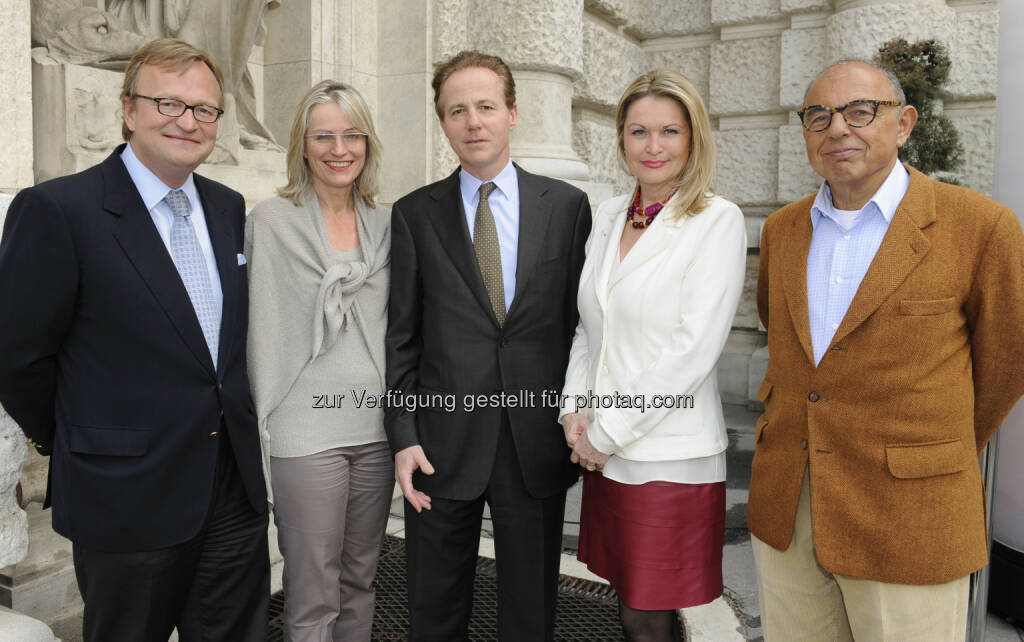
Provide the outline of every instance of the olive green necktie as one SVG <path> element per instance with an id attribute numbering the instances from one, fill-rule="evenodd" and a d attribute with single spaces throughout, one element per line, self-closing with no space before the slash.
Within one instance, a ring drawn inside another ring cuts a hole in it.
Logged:
<path id="1" fill-rule="evenodd" d="M 506 315 L 502 268 L 499 241 L 493 216 L 487 199 L 497 186 L 489 181 L 479 187 L 480 198 L 475 218 L 474 247 L 478 263 L 489 298 L 499 326 L 503 325 Z"/>

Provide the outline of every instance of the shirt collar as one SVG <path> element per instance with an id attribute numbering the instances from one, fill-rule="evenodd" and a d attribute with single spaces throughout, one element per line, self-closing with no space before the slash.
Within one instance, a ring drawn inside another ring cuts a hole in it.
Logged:
<path id="1" fill-rule="evenodd" d="M 498 175 L 489 181 L 482 181 L 462 168 L 459 173 L 461 194 L 465 202 L 472 202 L 477 198 L 478 191 L 481 185 L 486 182 L 493 182 L 501 193 L 508 199 L 518 190 L 518 181 L 515 167 L 510 159 L 506 165 Z"/>
<path id="2" fill-rule="evenodd" d="M 169 187 L 148 168 L 142 162 L 134 153 L 131 143 L 129 142 L 122 153 L 121 158 L 148 211 L 152 211 L 154 207 L 160 203 L 173 188 Z M 179 188 L 189 197 L 194 212 L 199 200 L 192 173 L 190 173 L 184 184 Z"/>
<path id="3" fill-rule="evenodd" d="M 887 178 L 861 211 L 867 211 L 873 205 L 872 210 L 880 212 L 886 223 L 890 223 L 909 186 L 909 174 L 901 162 L 896 162 Z M 827 181 L 823 181 L 819 189 L 811 209 L 811 217 L 812 227 L 816 227 L 822 216 L 826 216 L 834 220 L 835 209 L 833 205 L 832 196 Z"/>

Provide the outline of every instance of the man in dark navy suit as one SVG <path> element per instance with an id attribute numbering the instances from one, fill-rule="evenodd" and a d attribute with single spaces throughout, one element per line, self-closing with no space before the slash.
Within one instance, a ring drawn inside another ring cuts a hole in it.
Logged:
<path id="1" fill-rule="evenodd" d="M 222 99 L 222 73 L 208 54 L 178 40 L 162 39 L 143 46 L 128 63 L 122 94 L 124 144 L 98 166 L 21 191 L 9 207 L 0 254 L 0 401 L 41 453 L 51 455 L 50 494 L 54 530 L 72 540 L 76 576 L 85 605 L 84 638 L 91 641 L 166 641 L 175 627 L 181 640 L 264 640 L 269 592 L 266 497 L 257 430 L 246 371 L 247 281 L 242 255 L 244 203 L 240 194 L 193 173 L 214 148 Z"/>

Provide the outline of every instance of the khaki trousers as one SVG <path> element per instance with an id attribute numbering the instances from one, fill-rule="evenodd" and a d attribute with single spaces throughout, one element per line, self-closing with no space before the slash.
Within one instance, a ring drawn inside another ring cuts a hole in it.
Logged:
<path id="1" fill-rule="evenodd" d="M 275 500 L 274 511 L 280 549 L 284 557 L 283 581 L 286 600 L 284 616 L 286 639 L 291 642 L 370 641 L 374 610 L 375 595 L 372 586 L 388 517 L 394 482 L 393 461 L 386 441 L 369 444 L 336 448 L 306 456 L 290 458 L 271 457 L 271 478 Z"/>
<path id="2" fill-rule="evenodd" d="M 766 642 L 830 642 L 834 641 L 881 642 L 961 642 L 965 641 L 969 584 L 969 575 L 941 585 L 910 585 L 892 584 L 832 574 L 819 565 L 814 551 L 808 479 L 805 473 L 791 544 L 786 551 L 778 551 L 751 535 L 758 585 L 763 633 Z"/>

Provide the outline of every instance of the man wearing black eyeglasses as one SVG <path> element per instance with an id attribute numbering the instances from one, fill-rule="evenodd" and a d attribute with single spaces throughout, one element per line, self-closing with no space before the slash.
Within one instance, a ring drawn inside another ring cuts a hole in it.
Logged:
<path id="1" fill-rule="evenodd" d="M 800 112 L 809 163 L 824 180 L 819 191 L 772 214 L 762 232 L 758 294 L 759 315 L 768 332 L 769 366 L 758 394 L 766 409 L 758 421 L 748 509 L 766 640 L 964 640 L 970 574 L 987 563 L 984 493 L 977 457 L 1024 390 L 1020 363 L 1024 362 L 1024 236 L 1015 213 L 975 191 L 935 181 L 899 161 L 898 154 L 919 117 L 892 73 L 867 61 L 842 61 L 827 68 L 810 86 Z"/>
<path id="2" fill-rule="evenodd" d="M 247 282 L 242 251 L 245 202 L 240 194 L 193 172 L 214 150 L 222 99 L 222 73 L 208 54 L 178 40 L 162 39 L 143 46 L 128 63 L 121 100 L 125 143 L 98 166 L 21 191 L 9 207 L 0 254 L 0 401 L 40 452 L 51 457 L 50 494 L 54 530 L 72 540 L 76 576 L 84 604 L 85 641 L 166 641 L 175 627 L 181 640 L 265 640 L 269 594 L 266 490 L 246 368 Z"/>

